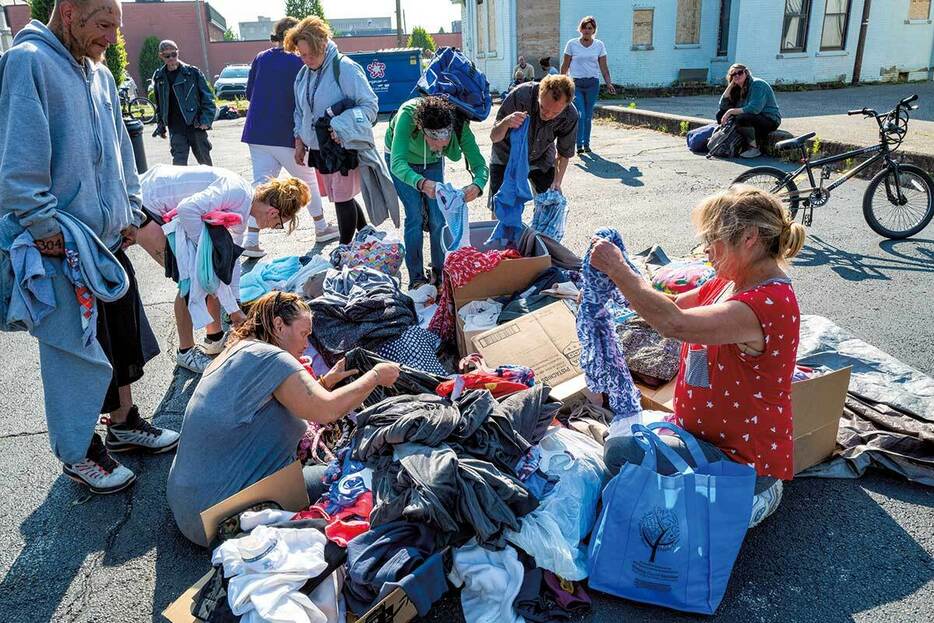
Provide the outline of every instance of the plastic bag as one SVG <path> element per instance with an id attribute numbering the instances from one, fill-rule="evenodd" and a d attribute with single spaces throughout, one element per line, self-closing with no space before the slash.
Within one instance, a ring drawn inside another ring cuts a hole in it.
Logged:
<path id="1" fill-rule="evenodd" d="M 523 517 L 520 532 L 508 531 L 505 539 L 521 548 L 534 558 L 537 565 L 565 579 L 577 581 L 587 578 L 587 553 L 580 543 L 590 533 L 596 518 L 597 505 L 603 486 L 610 477 L 603 459 L 603 447 L 596 441 L 578 432 L 552 426 L 540 442 L 541 460 L 540 468 L 550 476 L 560 478 L 551 493 L 544 498 L 536 510 Z"/>

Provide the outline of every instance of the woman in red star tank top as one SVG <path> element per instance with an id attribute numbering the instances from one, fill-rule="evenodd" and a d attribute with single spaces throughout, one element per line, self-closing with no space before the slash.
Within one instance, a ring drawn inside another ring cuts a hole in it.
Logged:
<path id="1" fill-rule="evenodd" d="M 783 204 L 773 195 L 749 186 L 739 185 L 703 200 L 691 216 L 718 277 L 690 292 L 672 297 L 657 291 L 626 264 L 615 245 L 595 240 L 591 256 L 592 265 L 610 276 L 638 314 L 663 335 L 684 342 L 674 398 L 675 421 L 698 438 L 709 461 L 729 459 L 753 466 L 759 477 L 757 484 L 752 526 L 774 510 L 780 497 L 781 482 L 793 478 L 793 440 L 791 402 L 791 379 L 795 367 L 800 317 L 796 296 L 785 270 L 788 260 L 796 255 L 804 245 L 805 227 L 792 221 Z M 607 465 L 614 473 L 627 461 L 641 461 L 643 452 L 630 436 L 608 438 L 605 449 Z M 690 459 L 679 439 L 667 435 L 664 441 Z M 659 457 L 659 470 L 673 468 Z"/>

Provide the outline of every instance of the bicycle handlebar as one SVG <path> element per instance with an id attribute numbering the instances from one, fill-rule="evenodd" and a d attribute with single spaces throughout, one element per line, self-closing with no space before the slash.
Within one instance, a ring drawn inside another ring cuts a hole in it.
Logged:
<path id="1" fill-rule="evenodd" d="M 906 106 L 918 100 L 919 98 L 920 97 L 916 94 L 913 95 L 905 98 L 900 101 L 900 105 Z"/>
<path id="2" fill-rule="evenodd" d="M 851 116 L 854 115 L 867 115 L 878 116 L 875 110 L 866 108 L 858 110 L 850 110 L 847 114 Z"/>

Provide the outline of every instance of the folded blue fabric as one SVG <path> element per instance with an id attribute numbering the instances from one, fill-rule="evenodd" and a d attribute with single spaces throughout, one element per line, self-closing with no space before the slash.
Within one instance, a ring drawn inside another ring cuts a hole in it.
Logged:
<path id="1" fill-rule="evenodd" d="M 517 243 L 523 229 L 522 214 L 525 205 L 533 196 L 529 185 L 528 136 L 530 121 L 527 117 L 522 125 L 510 131 L 510 153 L 504 174 L 503 182 L 493 199 L 494 213 L 498 222 L 487 243 L 496 241 L 508 243 Z"/>
<path id="2" fill-rule="evenodd" d="M 6 322 L 19 323 L 28 328 L 38 325 L 45 317 L 55 309 L 56 303 L 51 281 L 52 270 L 46 271 L 46 266 L 32 236 L 28 231 L 25 231 L 14 240 L 9 252 L 15 279 Z"/>
<path id="3" fill-rule="evenodd" d="M 583 278 L 582 299 L 577 320 L 577 333 L 581 345 L 580 366 L 585 373 L 588 388 L 592 391 L 607 394 L 610 409 L 614 414 L 614 420 L 638 416 L 641 412 L 641 394 L 635 386 L 625 359 L 618 342 L 613 316 L 608 309 L 607 303 L 611 302 L 628 307 L 628 302 L 610 278 L 604 273 L 592 267 L 590 263 L 591 252 L 589 248 L 583 260 L 582 274 Z M 595 232 L 595 236 L 610 241 L 618 247 L 629 265 L 637 270 L 628 257 L 621 235 L 614 229 L 604 228 Z"/>
<path id="4" fill-rule="evenodd" d="M 464 199 L 464 192 L 448 182 L 436 184 L 436 193 L 437 205 L 445 220 L 446 228 L 451 239 L 450 245 L 444 243 L 446 252 L 451 252 L 470 245 L 469 236 L 469 223 L 468 206 Z"/>
<path id="5" fill-rule="evenodd" d="M 288 256 L 276 259 L 271 262 L 257 265 L 248 273 L 241 277 L 239 286 L 241 302 L 249 302 L 255 300 L 274 289 L 284 289 L 287 283 L 302 267 L 299 257 L 295 256 Z"/>

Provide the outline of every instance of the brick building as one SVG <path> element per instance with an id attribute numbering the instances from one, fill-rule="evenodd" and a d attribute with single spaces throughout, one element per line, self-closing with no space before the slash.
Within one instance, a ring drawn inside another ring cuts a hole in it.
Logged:
<path id="1" fill-rule="evenodd" d="M 548 55 L 559 63 L 566 41 L 577 36 L 578 19 L 588 14 L 596 17 L 599 27 L 598 36 L 606 45 L 613 82 L 634 87 L 665 86 L 685 80 L 721 83 L 731 62 L 747 63 L 753 73 L 772 82 L 805 83 L 852 80 L 857 69 L 860 82 L 929 78 L 934 66 L 934 29 L 932 0 L 871 0 L 861 58 L 857 61 L 864 0 L 450 0 L 461 5 L 464 42 L 463 49 L 487 75 L 492 87 L 502 89 L 510 83 L 512 70 L 520 54 L 537 67 L 537 58 Z"/>
<path id="2" fill-rule="evenodd" d="M 161 39 L 171 39 L 177 42 L 182 60 L 201 68 L 209 81 L 227 64 L 250 63 L 259 52 L 270 47 L 270 41 L 223 41 L 223 34 L 227 27 L 226 20 L 206 1 L 176 1 L 170 2 L 123 2 L 123 31 L 129 60 L 127 70 L 141 88 L 151 76 L 142 81 L 139 72 L 139 56 L 143 42 L 149 35 Z M 369 51 L 397 47 L 396 35 L 381 36 L 339 37 L 334 40 L 343 52 Z M 28 5 L 18 4 L 2 7 L 6 21 L 14 35 L 31 19 Z M 461 47 L 461 34 L 433 34 L 437 46 Z"/>

